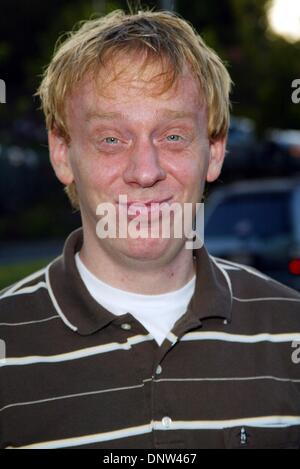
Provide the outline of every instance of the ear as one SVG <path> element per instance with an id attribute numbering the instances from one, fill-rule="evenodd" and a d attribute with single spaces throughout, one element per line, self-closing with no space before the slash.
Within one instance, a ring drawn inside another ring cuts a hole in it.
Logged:
<path id="1" fill-rule="evenodd" d="M 69 146 L 66 141 L 59 133 L 57 129 L 53 129 L 48 132 L 48 139 L 50 158 L 51 163 L 57 177 L 64 185 L 68 185 L 72 183 L 74 179 L 72 168 L 70 163 Z"/>
<path id="2" fill-rule="evenodd" d="M 208 169 L 206 178 L 207 182 L 212 182 L 216 180 L 220 175 L 224 160 L 225 156 L 227 138 L 225 137 L 220 139 L 210 142 L 210 155 Z"/>

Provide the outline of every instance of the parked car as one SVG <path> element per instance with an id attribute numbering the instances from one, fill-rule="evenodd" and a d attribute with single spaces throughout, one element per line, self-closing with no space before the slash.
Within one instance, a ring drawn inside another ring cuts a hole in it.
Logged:
<path id="1" fill-rule="evenodd" d="M 300 291 L 300 178 L 294 179 L 267 179 L 247 181 L 231 184 L 221 189 L 217 189 L 209 196 L 205 206 L 205 244 L 212 255 L 252 266 L 273 278 Z"/>

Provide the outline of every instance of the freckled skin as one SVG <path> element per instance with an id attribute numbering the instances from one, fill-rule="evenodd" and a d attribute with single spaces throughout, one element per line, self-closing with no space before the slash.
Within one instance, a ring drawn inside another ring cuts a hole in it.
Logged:
<path id="1" fill-rule="evenodd" d="M 151 76 L 158 71 L 149 66 L 141 77 L 139 67 L 132 62 L 128 70 L 121 78 L 111 82 L 109 69 L 102 70 L 104 88 L 99 87 L 100 77 L 97 83 L 87 77 L 78 87 L 68 101 L 67 118 L 71 142 L 69 147 L 50 132 L 49 139 L 51 161 L 59 179 L 66 185 L 75 180 L 79 196 L 84 234 L 84 245 L 80 255 L 89 268 L 101 278 L 118 287 L 136 291 L 169 291 L 168 279 L 172 280 L 172 289 L 182 286 L 193 274 L 192 252 L 184 248 L 185 239 L 112 239 L 98 240 L 96 233 L 97 216 L 96 207 L 103 202 L 117 203 L 119 194 L 127 195 L 128 200 L 161 200 L 167 198 L 179 204 L 200 202 L 206 180 L 212 181 L 219 176 L 224 156 L 225 139 L 211 144 L 207 135 L 207 111 L 202 102 L 196 81 L 187 68 L 174 87 L 159 95 L 152 95 Z M 165 285 L 151 286 L 158 283 L 158 274 L 167 280 Z M 127 59 L 123 58 L 119 66 L 125 68 Z M 137 286 L 137 272 L 141 278 L 141 287 Z M 188 116 L 181 117 L 183 112 L 190 112 Z M 96 114 L 101 114 L 102 118 L 95 118 Z M 134 280 L 135 288 L 130 285 Z"/>

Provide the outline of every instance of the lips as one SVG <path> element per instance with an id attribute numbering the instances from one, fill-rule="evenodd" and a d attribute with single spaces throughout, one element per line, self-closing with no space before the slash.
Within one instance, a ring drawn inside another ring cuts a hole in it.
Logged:
<path id="1" fill-rule="evenodd" d="M 161 199 L 155 199 L 140 201 L 142 200 L 131 200 L 126 203 L 121 203 L 117 202 L 117 204 L 121 209 L 125 211 L 130 218 L 134 217 L 138 215 L 139 209 L 142 214 L 145 213 L 145 208 L 147 211 L 147 213 L 158 214 L 160 211 L 160 206 L 165 203 L 170 203 L 172 197 L 169 197 Z"/>
<path id="2" fill-rule="evenodd" d="M 171 197 L 168 198 L 159 200 L 157 199 L 156 199 L 145 201 L 129 201 L 127 204 L 127 206 L 133 206 L 131 205 L 138 206 L 144 206 L 149 207 L 153 204 L 157 204 L 168 203 L 171 199 Z"/>
<path id="3" fill-rule="evenodd" d="M 142 207 L 144 206 L 149 207 L 153 204 L 157 204 L 168 203 L 173 198 L 171 197 L 166 197 L 168 198 L 160 199 L 154 199 L 142 201 L 143 200 L 131 200 L 124 204 L 124 203 L 119 204 L 119 202 L 116 203 L 121 206 L 127 207 L 127 208 L 131 206 L 138 207 Z"/>

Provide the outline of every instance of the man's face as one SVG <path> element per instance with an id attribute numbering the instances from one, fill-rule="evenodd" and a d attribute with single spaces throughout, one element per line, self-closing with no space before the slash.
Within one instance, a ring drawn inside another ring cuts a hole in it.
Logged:
<path id="1" fill-rule="evenodd" d="M 122 72 L 117 80 L 111 80 L 110 68 L 103 69 L 97 83 L 88 78 L 80 85 L 70 99 L 67 107 L 68 125 L 71 141 L 69 146 L 60 147 L 64 160 L 63 176 L 58 167 L 53 143 L 50 135 L 50 147 L 51 159 L 57 174 L 61 181 L 66 184 L 75 181 L 80 203 L 83 227 L 96 235 L 96 225 L 99 220 L 96 211 L 98 204 L 105 202 L 112 203 L 119 211 L 119 195 L 126 195 L 129 203 L 167 202 L 192 203 L 200 202 L 208 170 L 211 165 L 211 180 L 215 179 L 214 171 L 217 159 L 222 160 L 225 146 L 219 143 L 218 151 L 213 151 L 214 145 L 210 145 L 207 134 L 207 114 L 200 95 L 197 83 L 191 73 L 186 69 L 173 87 L 161 94 L 154 93 L 162 83 L 154 85 L 150 78 L 158 73 L 157 67 L 150 66 L 141 74 L 139 62 L 123 58 L 114 68 L 120 67 Z M 112 239 L 98 240 L 110 255 L 116 256 L 123 255 L 129 258 L 149 260 L 171 257 L 184 246 L 184 239 L 149 238 L 145 239 Z"/>

